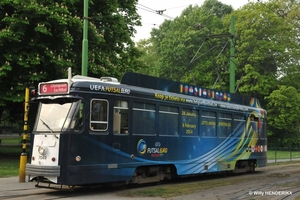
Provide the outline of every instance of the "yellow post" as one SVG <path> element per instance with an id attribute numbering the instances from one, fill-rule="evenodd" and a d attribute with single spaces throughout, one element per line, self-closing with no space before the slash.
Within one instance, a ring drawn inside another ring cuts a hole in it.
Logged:
<path id="1" fill-rule="evenodd" d="M 29 102 L 29 87 L 26 87 L 25 90 L 25 94 L 24 111 L 24 126 L 23 130 L 24 130 L 22 142 L 22 152 L 20 156 L 20 161 L 19 178 L 19 182 L 25 182 L 25 170 L 27 161 L 26 144 L 27 133 L 28 125 L 28 120 Z"/>

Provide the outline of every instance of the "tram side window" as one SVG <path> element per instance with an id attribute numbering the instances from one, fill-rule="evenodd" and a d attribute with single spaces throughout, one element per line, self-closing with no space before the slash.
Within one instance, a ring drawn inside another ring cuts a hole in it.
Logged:
<path id="1" fill-rule="evenodd" d="M 201 111 L 201 119 L 200 123 L 201 123 L 200 129 L 200 133 L 202 136 L 215 137 L 216 137 L 216 114 L 215 112 L 207 111 Z"/>
<path id="2" fill-rule="evenodd" d="M 160 106 L 159 109 L 159 134 L 162 135 L 178 135 L 179 124 L 179 110 L 177 107 L 165 106 Z"/>
<path id="3" fill-rule="evenodd" d="M 113 130 L 114 134 L 128 134 L 128 119 L 129 115 L 128 114 L 128 101 L 118 100 L 117 99 L 114 103 L 114 115 Z"/>
<path id="4" fill-rule="evenodd" d="M 232 116 L 231 114 L 223 113 L 219 113 L 218 122 L 218 127 L 219 137 L 227 137 L 231 134 L 232 130 Z"/>
<path id="5" fill-rule="evenodd" d="M 91 130 L 96 131 L 106 131 L 108 127 L 108 103 L 106 100 L 102 100 L 94 99 L 91 103 L 90 118 L 91 118 L 90 122 L 90 126 Z"/>
<path id="6" fill-rule="evenodd" d="M 265 118 L 260 119 L 262 120 L 261 123 L 261 127 L 262 125 L 261 129 L 260 138 L 266 138 L 266 131 L 267 133 L 266 128 L 266 122 Z"/>
<path id="7" fill-rule="evenodd" d="M 133 105 L 132 120 L 133 118 L 132 127 L 132 133 L 142 135 L 140 134 L 154 135 L 155 133 L 155 108 L 156 108 L 154 104 L 143 103 L 139 102 L 134 102 Z"/>
<path id="8" fill-rule="evenodd" d="M 233 134 L 236 136 L 238 136 L 244 131 L 245 127 L 245 117 L 242 115 L 234 114 L 233 117 L 234 120 L 233 125 Z"/>
<path id="9" fill-rule="evenodd" d="M 183 133 L 181 134 L 188 136 L 198 136 L 198 121 L 199 123 L 198 114 L 198 110 L 188 109 L 182 109 L 181 115 L 182 119 L 182 127 Z"/>

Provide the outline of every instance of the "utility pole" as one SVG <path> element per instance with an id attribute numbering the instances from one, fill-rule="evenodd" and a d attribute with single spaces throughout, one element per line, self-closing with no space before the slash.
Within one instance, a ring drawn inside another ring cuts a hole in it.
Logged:
<path id="1" fill-rule="evenodd" d="M 83 32 L 82 49 L 82 74 L 83 76 L 87 76 L 88 62 L 88 18 L 88 0 L 84 0 L 84 14 L 83 18 L 84 22 L 83 27 Z"/>
<path id="2" fill-rule="evenodd" d="M 235 35 L 234 37 L 235 32 L 234 28 L 235 24 L 235 18 L 232 14 L 231 19 L 231 35 L 232 35 L 231 39 L 230 56 L 230 93 L 234 93 L 235 91 L 235 59 Z"/>
<path id="3" fill-rule="evenodd" d="M 24 111 L 24 126 L 23 130 L 24 130 L 22 141 L 22 152 L 20 156 L 20 160 L 19 177 L 19 182 L 25 182 L 25 173 L 27 158 L 26 147 L 27 139 L 28 121 L 29 103 L 29 87 L 26 86 L 25 91 Z"/>

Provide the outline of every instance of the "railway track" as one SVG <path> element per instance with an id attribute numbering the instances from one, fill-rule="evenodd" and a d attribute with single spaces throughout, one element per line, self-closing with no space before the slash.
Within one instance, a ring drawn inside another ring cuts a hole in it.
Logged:
<path id="1" fill-rule="evenodd" d="M 68 200 L 85 199 L 126 200 L 131 200 L 135 198 L 146 200 L 177 200 L 214 199 L 229 199 L 233 200 L 248 199 L 275 200 L 273 199 L 284 200 L 291 200 L 300 197 L 300 163 L 296 164 L 290 164 L 283 166 L 271 166 L 259 169 L 255 172 L 238 175 L 230 175 L 225 177 L 221 174 L 178 179 L 174 181 L 166 181 L 159 185 L 154 184 L 135 187 L 131 187 L 126 189 L 114 188 L 75 188 L 74 191 L 68 190 L 61 191 L 34 187 L 35 183 L 17 183 L 16 177 L 14 183 L 11 178 L 6 178 L 0 179 L 0 199 L 9 200 L 20 200 L 45 199 L 49 200 L 60 199 Z M 186 193 L 181 196 L 172 195 L 172 187 L 174 192 L 175 188 L 189 188 L 193 187 L 198 184 L 190 193 Z M 158 190 L 166 190 L 166 194 L 159 197 L 151 197 L 141 194 L 149 194 Z M 277 192 L 282 191 L 291 192 L 291 195 L 280 195 L 272 194 L 269 192 Z M 141 196 L 130 196 L 138 191 Z M 208 187 L 203 187 L 205 185 Z"/>

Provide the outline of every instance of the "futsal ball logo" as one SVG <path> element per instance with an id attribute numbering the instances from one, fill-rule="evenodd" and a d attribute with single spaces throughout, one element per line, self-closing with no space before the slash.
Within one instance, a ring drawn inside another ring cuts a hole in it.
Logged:
<path id="1" fill-rule="evenodd" d="M 140 139 L 137 144 L 137 152 L 141 155 L 145 155 L 147 148 L 146 142 L 142 139 Z"/>

